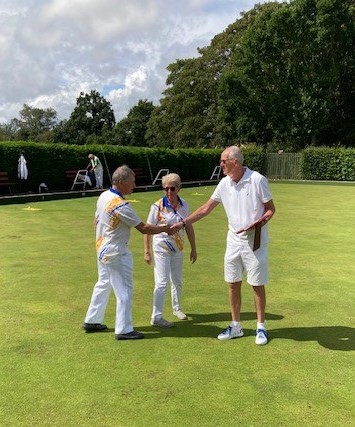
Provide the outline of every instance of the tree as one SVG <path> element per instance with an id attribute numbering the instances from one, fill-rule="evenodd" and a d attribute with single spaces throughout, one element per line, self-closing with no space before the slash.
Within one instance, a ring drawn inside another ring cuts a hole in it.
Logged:
<path id="1" fill-rule="evenodd" d="M 16 139 L 39 141 L 46 141 L 51 140 L 50 133 L 57 124 L 57 112 L 51 108 L 43 109 L 32 107 L 24 103 L 22 110 L 18 113 L 20 114 L 20 119 L 15 118 L 11 120 L 8 128 L 15 132 Z"/>
<path id="2" fill-rule="evenodd" d="M 230 124 L 220 119 L 218 112 L 218 92 L 219 82 L 224 70 L 230 61 L 233 53 L 237 48 L 244 33 L 254 20 L 259 9 L 265 5 L 256 7 L 252 11 L 244 13 L 241 18 L 229 26 L 222 33 L 215 36 L 211 42 L 210 46 L 198 49 L 199 57 L 190 59 L 180 59 L 168 66 L 169 75 L 167 79 L 167 88 L 164 92 L 165 97 L 161 99 L 160 104 L 153 113 L 148 125 L 147 137 L 150 145 L 189 147 L 193 146 L 200 147 L 206 146 L 211 147 L 228 144 L 229 128 Z"/>
<path id="3" fill-rule="evenodd" d="M 354 144 L 355 130 L 355 111 L 353 107 L 355 100 L 355 59 L 354 2 L 350 0 L 296 0 L 288 4 L 269 4 L 260 10 L 260 13 L 248 28 L 221 79 L 219 101 L 221 117 L 230 127 L 232 136 L 241 141 L 254 141 L 265 145 L 271 141 L 281 143 L 287 141 L 290 149 L 300 149 L 308 145 Z"/>
<path id="4" fill-rule="evenodd" d="M 128 146 L 147 146 L 145 136 L 147 129 L 147 124 L 155 108 L 152 103 L 145 99 L 146 100 L 139 100 L 138 104 L 131 108 L 126 118 L 122 119 L 116 126 L 114 130 L 115 139 L 119 145 Z"/>
<path id="5" fill-rule="evenodd" d="M 61 122 L 55 131 L 54 142 L 59 142 L 77 144 L 85 144 L 88 138 L 94 139 L 102 142 L 102 137 L 111 135 L 111 132 L 115 125 L 115 119 L 113 110 L 110 103 L 96 91 L 92 90 L 89 94 L 84 94 L 82 91 L 77 99 L 76 105 L 69 119 Z"/>

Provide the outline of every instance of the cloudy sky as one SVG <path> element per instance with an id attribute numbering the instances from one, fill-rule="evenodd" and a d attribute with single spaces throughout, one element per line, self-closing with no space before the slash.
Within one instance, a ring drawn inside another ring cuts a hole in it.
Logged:
<path id="1" fill-rule="evenodd" d="M 33 107 L 44 108 L 53 108 L 57 111 L 59 120 L 68 119 L 75 106 L 77 98 L 82 90 L 87 93 L 95 89 L 111 103 L 117 121 L 125 117 L 131 107 L 141 99 L 146 99 L 157 105 L 164 89 L 167 75 L 166 67 L 177 59 L 197 56 L 197 48 L 209 45 L 212 38 L 240 17 L 240 12 L 252 9 L 256 3 L 265 1 L 241 0 L 0 0 L 0 124 L 15 118 L 25 103 Z"/>

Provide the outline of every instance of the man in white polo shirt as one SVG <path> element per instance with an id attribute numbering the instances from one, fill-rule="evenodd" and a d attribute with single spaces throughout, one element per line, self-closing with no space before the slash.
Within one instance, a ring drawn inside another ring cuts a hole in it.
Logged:
<path id="1" fill-rule="evenodd" d="M 229 326 L 218 335 L 218 339 L 225 340 L 240 337 L 244 335 L 240 322 L 242 274 L 246 271 L 248 283 L 253 287 L 256 312 L 257 316 L 256 339 L 256 344 L 260 345 L 267 344 L 268 338 L 265 323 L 265 310 L 266 300 L 265 289 L 268 279 L 268 238 L 267 223 L 274 214 L 275 209 L 267 179 L 259 173 L 243 166 L 243 154 L 237 146 L 232 146 L 225 149 L 222 153 L 220 161 L 224 176 L 207 202 L 174 227 L 180 227 L 197 221 L 209 214 L 219 203 L 223 204 L 228 220 L 227 248 L 225 253 L 224 270 L 225 281 L 229 284 L 229 296 L 232 321 Z"/>

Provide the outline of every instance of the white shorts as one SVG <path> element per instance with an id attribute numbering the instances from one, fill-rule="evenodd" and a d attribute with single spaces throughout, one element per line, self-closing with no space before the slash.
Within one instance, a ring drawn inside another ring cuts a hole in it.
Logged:
<path id="1" fill-rule="evenodd" d="M 267 284 L 268 280 L 268 249 L 267 245 L 262 245 L 259 249 L 254 252 L 248 241 L 242 242 L 232 232 L 228 232 L 226 249 L 224 261 L 224 276 L 226 282 L 231 283 L 242 281 L 243 273 L 246 272 L 247 276 L 247 282 L 253 286 L 259 286 Z"/>

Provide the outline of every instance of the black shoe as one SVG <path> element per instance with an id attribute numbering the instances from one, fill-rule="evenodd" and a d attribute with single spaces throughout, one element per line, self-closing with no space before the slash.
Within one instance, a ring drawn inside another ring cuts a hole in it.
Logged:
<path id="1" fill-rule="evenodd" d="M 82 328 L 84 330 L 88 333 L 91 332 L 100 332 L 108 329 L 106 325 L 105 324 L 95 323 L 83 323 Z"/>
<path id="2" fill-rule="evenodd" d="M 140 332 L 133 330 L 132 332 L 123 334 L 116 334 L 115 337 L 116 340 L 123 340 L 136 339 L 140 339 L 144 338 L 144 334 Z"/>

